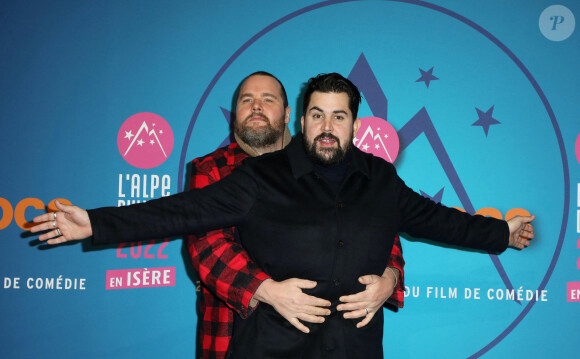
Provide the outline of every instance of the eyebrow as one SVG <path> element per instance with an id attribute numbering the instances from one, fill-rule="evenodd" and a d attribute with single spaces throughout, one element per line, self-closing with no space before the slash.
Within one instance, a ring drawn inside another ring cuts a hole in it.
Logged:
<path id="1" fill-rule="evenodd" d="M 263 97 L 271 97 L 277 99 L 279 97 L 274 94 L 265 92 L 260 94 Z M 239 97 L 240 99 L 246 97 L 254 97 L 253 94 L 249 93 L 242 93 L 244 94 L 240 94 Z"/>
<path id="2" fill-rule="evenodd" d="M 317 106 L 314 106 L 310 108 L 308 112 L 315 110 L 315 111 L 324 112 L 324 110 L 323 110 Z M 341 113 L 348 116 L 348 113 L 344 110 L 336 110 L 331 112 L 334 114 L 336 114 Z"/>

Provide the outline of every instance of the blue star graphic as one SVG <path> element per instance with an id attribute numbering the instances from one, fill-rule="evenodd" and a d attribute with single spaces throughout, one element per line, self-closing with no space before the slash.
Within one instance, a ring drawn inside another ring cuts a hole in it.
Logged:
<path id="1" fill-rule="evenodd" d="M 437 203 L 440 203 L 442 199 L 444 188 L 444 187 L 433 196 L 432 197 L 420 190 L 421 195 L 426 198 L 430 199 Z"/>
<path id="2" fill-rule="evenodd" d="M 434 67 L 433 67 L 427 71 L 420 69 L 419 70 L 421 73 L 421 77 L 415 81 L 418 82 L 425 82 L 427 88 L 428 88 L 431 81 L 434 80 L 440 80 L 432 74 Z"/>
<path id="3" fill-rule="evenodd" d="M 229 127 L 230 125 L 230 128 L 235 120 L 235 113 L 232 112 L 220 106 L 220 108 L 225 119 L 228 123 Z M 230 144 L 233 138 L 233 134 L 229 133 L 228 134 L 222 142 L 219 147 L 222 147 Z"/>
<path id="4" fill-rule="evenodd" d="M 471 125 L 474 126 L 481 126 L 483 129 L 485 133 L 486 137 L 487 137 L 489 129 L 490 126 L 500 124 L 500 122 L 496 120 L 496 119 L 492 117 L 494 106 L 492 106 L 488 111 L 484 112 L 479 109 L 476 106 L 476 110 L 478 115 L 478 120 Z"/>

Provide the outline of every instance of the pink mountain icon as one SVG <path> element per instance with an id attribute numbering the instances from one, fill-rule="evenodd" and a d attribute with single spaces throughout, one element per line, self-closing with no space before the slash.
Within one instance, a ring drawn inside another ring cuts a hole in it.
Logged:
<path id="1" fill-rule="evenodd" d="M 170 155 L 173 149 L 174 141 L 173 131 L 167 122 L 161 116 L 151 113 L 144 112 L 133 115 L 126 120 L 121 127 L 118 134 L 117 141 L 119 151 L 123 158 L 130 164 L 135 167 L 145 169 L 153 168 L 162 164 Z"/>
<path id="2" fill-rule="evenodd" d="M 361 126 L 353 141 L 354 145 L 363 151 L 384 159 L 389 162 L 393 163 L 398 155 L 399 151 L 399 139 L 396 131 L 391 124 L 381 118 L 375 117 L 365 117 L 361 119 Z"/>

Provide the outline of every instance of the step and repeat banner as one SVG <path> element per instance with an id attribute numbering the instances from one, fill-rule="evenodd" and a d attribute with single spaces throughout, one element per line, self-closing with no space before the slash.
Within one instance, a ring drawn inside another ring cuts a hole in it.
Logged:
<path id="1" fill-rule="evenodd" d="M 405 307 L 397 312 L 385 310 L 384 355 L 401 358 L 542 357 L 575 358 L 579 356 L 580 316 L 580 101 L 580 35 L 576 28 L 580 3 L 573 0 L 463 1 L 459 0 L 403 1 L 137 1 L 4 1 L 1 6 L 0 182 L 1 358 L 194 358 L 196 352 L 198 284 L 181 238 L 157 238 L 133 244 L 96 248 L 85 242 L 49 247 L 27 232 L 27 221 L 53 207 L 55 198 L 84 207 L 123 206 L 180 192 L 186 187 L 189 161 L 228 143 L 234 90 L 245 75 L 261 69 L 273 73 L 285 84 L 292 112 L 291 132 L 299 132 L 300 90 L 309 77 L 326 72 L 339 72 L 357 83 L 364 97 L 359 114 L 364 121 L 355 141 L 357 147 L 394 162 L 402 178 L 419 193 L 445 205 L 500 218 L 529 213 L 536 215 L 534 244 L 524 251 L 509 250 L 498 256 L 447 248 L 403 235 L 406 279 Z"/>

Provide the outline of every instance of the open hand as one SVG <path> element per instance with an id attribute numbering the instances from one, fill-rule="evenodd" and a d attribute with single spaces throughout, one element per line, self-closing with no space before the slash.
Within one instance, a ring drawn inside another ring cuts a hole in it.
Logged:
<path id="1" fill-rule="evenodd" d="M 47 213 L 36 217 L 33 220 L 34 223 L 40 223 L 30 228 L 31 233 L 43 231 L 49 231 L 39 236 L 39 240 L 43 241 L 47 240 L 47 244 L 55 244 L 62 243 L 67 241 L 83 239 L 92 236 L 92 228 L 87 211 L 79 207 L 71 205 L 66 205 L 62 204 L 57 200 L 55 203 L 59 211 Z"/>
<path id="2" fill-rule="evenodd" d="M 368 324 L 374 316 L 382 307 L 387 300 L 393 293 L 396 282 L 394 274 L 391 270 L 387 268 L 382 276 L 374 275 L 367 275 L 359 277 L 359 282 L 367 286 L 364 291 L 354 294 L 340 297 L 339 300 L 344 303 L 337 306 L 337 311 L 345 311 L 344 318 L 351 319 L 364 317 L 365 318 L 356 325 L 360 328 Z"/>
<path id="3" fill-rule="evenodd" d="M 274 309 L 294 326 L 301 331 L 305 333 L 309 333 L 309 328 L 299 321 L 314 323 L 321 323 L 325 321 L 324 316 L 329 315 L 331 311 L 327 308 L 331 305 L 330 301 L 309 295 L 304 293 L 301 289 L 310 289 L 315 287 L 317 283 L 313 281 L 293 278 L 279 282 L 269 279 L 265 280 L 258 288 L 254 296 L 257 300 L 272 305 Z"/>

